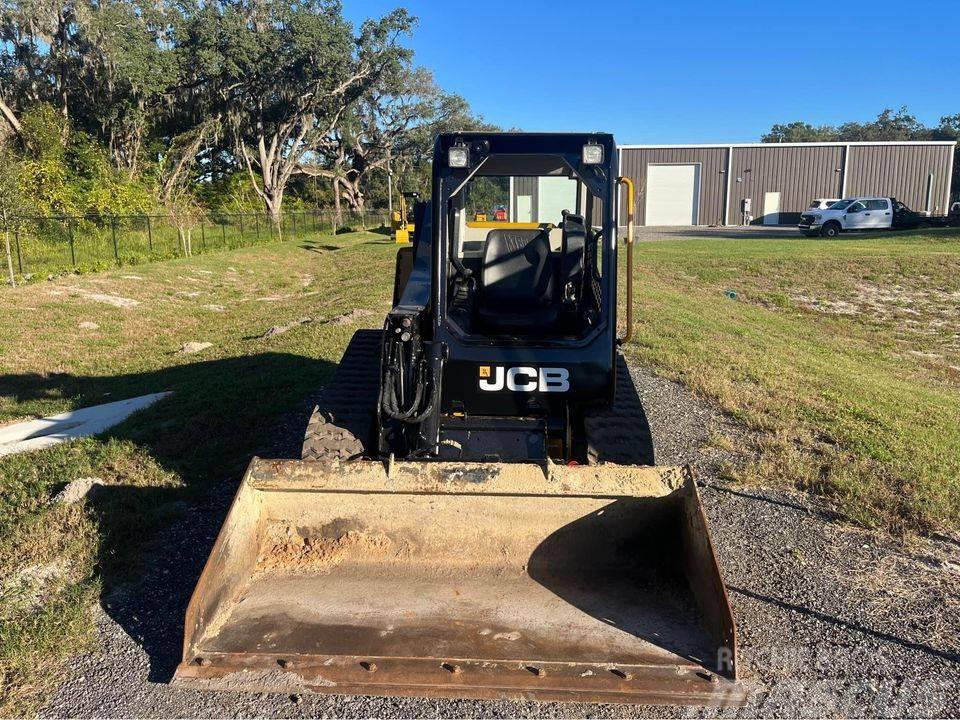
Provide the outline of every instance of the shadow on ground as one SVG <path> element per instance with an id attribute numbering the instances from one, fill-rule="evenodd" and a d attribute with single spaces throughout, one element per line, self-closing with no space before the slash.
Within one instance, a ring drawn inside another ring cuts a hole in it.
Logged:
<path id="1" fill-rule="evenodd" d="M 326 244 L 317 241 L 309 240 L 300 244 L 301 249 L 317 253 L 334 252 L 343 249 L 343 247 L 338 245 Z"/>
<path id="2" fill-rule="evenodd" d="M 20 402 L 53 397 L 70 398 L 75 408 L 171 389 L 173 394 L 98 437 L 133 442 L 142 449 L 163 469 L 177 474 L 180 485 L 140 486 L 110 484 L 98 487 L 88 498 L 88 506 L 97 520 L 101 539 L 96 570 L 102 581 L 102 604 L 107 613 L 144 647 L 150 658 L 150 681 L 166 682 L 171 678 L 181 652 L 183 620 L 187 602 L 247 464 L 253 456 L 299 458 L 304 429 L 320 388 L 337 365 L 281 352 L 187 364 L 151 372 L 107 377 L 85 377 L 68 374 L 0 375 L 0 389 Z M 136 467 L 107 467 L 105 471 L 121 478 L 137 472 Z M 137 463 L 130 453 L 121 453 L 119 462 Z"/>
<path id="3" fill-rule="evenodd" d="M 898 635 L 869 627 L 861 623 L 848 620 L 817 610 L 806 605 L 802 605 L 740 587 L 730 585 L 727 589 L 735 594 L 750 598 L 762 602 L 791 613 L 808 617 L 820 622 L 848 632 L 852 636 L 867 640 L 871 639 L 893 644 L 954 663 L 960 663 L 960 654 L 934 647 L 926 643 L 914 641 Z"/>
<path id="4" fill-rule="evenodd" d="M 185 608 L 250 456 L 298 458 L 304 429 L 320 388 L 337 367 L 332 363 L 279 352 L 194 363 L 149 372 L 103 377 L 84 377 L 67 374 L 0 375 L 0 389 L 19 401 L 56 397 L 69 397 L 76 408 L 163 390 L 174 390 L 174 394 L 113 429 L 106 437 L 129 441 L 144 449 L 162 468 L 178 474 L 181 486 L 144 487 L 106 485 L 91 496 L 89 504 L 103 532 L 97 570 L 102 579 L 102 604 L 108 615 L 145 649 L 150 661 L 148 681 L 168 683 L 181 656 Z M 880 640 L 955 663 L 956 655 L 903 637 L 901 633 L 878 631 L 811 603 L 792 603 L 739 584 L 731 588 L 732 592 L 848 632 L 852 640 Z M 646 428 L 637 438 L 637 426 L 632 426 L 636 453 L 653 456 Z M 740 502 L 757 500 L 749 493 L 735 492 L 730 496 Z M 799 514 L 806 509 L 780 502 L 781 510 Z M 640 403 L 631 382 L 629 400 Z M 128 468 L 109 468 L 121 477 Z"/>

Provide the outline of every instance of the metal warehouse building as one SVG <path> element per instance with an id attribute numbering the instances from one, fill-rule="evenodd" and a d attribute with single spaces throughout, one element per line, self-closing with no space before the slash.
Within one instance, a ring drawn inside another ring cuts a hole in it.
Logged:
<path id="1" fill-rule="evenodd" d="M 813 198 L 841 198 L 856 195 L 894 196 L 916 211 L 939 215 L 948 211 L 955 141 L 939 142 L 875 142 L 691 145 L 620 145 L 620 172 L 634 179 L 637 186 L 636 224 L 643 225 L 691 225 L 794 224 Z"/>
<path id="2" fill-rule="evenodd" d="M 927 142 L 880 142 L 684 145 L 620 145 L 620 173 L 632 178 L 636 185 L 635 224 L 653 226 L 726 225 L 760 224 L 775 225 L 797 224 L 800 214 L 814 198 L 840 198 L 858 195 L 894 196 L 915 211 L 934 215 L 948 213 L 955 141 L 931 141 Z M 575 203 L 573 191 L 562 178 L 517 177 L 511 180 L 510 219 L 525 221 L 555 222 L 560 210 Z M 621 212 L 621 222 L 625 222 L 625 212 Z"/>

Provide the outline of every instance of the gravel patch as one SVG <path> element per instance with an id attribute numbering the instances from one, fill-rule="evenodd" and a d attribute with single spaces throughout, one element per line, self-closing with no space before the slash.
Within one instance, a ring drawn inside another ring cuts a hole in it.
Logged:
<path id="1" fill-rule="evenodd" d="M 691 463 L 696 471 L 739 628 L 743 679 L 759 690 L 741 710 L 515 702 L 492 702 L 338 697 L 313 695 L 205 693 L 176 690 L 167 685 L 179 658 L 184 609 L 238 480 L 224 481 L 222 493 L 190 511 L 164 538 L 151 573 L 137 586 L 113 590 L 95 610 L 101 648 L 72 660 L 68 677 L 41 714 L 48 717 L 248 717 L 564 717 L 687 717 L 960 716 L 960 663 L 953 633 L 943 633 L 942 617 L 952 598 L 937 595 L 938 582 L 930 582 L 901 610 L 897 598 L 901 576 L 929 578 L 956 571 L 960 542 L 951 538 L 934 539 L 910 550 L 865 532 L 840 525 L 824 501 L 811 496 L 732 485 L 719 479 L 720 464 L 739 458 L 714 439 L 723 434 L 735 449 L 749 433 L 689 394 L 680 386 L 635 368 L 633 374 L 650 421 L 657 464 Z M 313 404 L 309 401 L 285 417 L 272 444 L 257 453 L 261 456 L 297 457 L 300 431 Z M 866 583 L 861 569 L 887 564 L 898 570 Z"/>

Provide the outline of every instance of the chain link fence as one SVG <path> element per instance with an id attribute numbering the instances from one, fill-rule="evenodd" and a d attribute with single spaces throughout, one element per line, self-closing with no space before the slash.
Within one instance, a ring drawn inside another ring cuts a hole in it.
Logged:
<path id="1" fill-rule="evenodd" d="M 211 213 L 179 228 L 173 217 L 166 215 L 58 215 L 17 217 L 9 226 L 14 273 L 26 279 L 38 274 L 53 274 L 77 270 L 90 271 L 118 265 L 133 264 L 286 240 L 306 239 L 313 235 L 387 227 L 389 218 L 385 209 L 371 209 L 361 213 L 342 211 L 339 216 L 331 209 L 319 209 L 285 212 L 278 228 L 265 214 Z"/>

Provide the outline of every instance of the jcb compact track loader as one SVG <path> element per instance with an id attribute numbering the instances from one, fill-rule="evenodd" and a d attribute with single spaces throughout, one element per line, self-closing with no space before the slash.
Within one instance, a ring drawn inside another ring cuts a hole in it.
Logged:
<path id="1" fill-rule="evenodd" d="M 617 344 L 618 197 L 621 184 L 626 190 L 628 249 L 632 247 L 632 183 L 618 176 L 616 145 L 609 134 L 460 133 L 440 135 L 435 144 L 432 197 L 415 208 L 413 246 L 398 250 L 393 307 L 380 331 L 357 332 L 308 427 L 302 461 L 252 461 L 188 607 L 182 660 L 174 681 L 190 687 L 266 691 L 687 704 L 738 704 L 745 698 L 738 681 L 735 627 L 691 469 L 654 466 L 649 428 Z M 475 221 L 468 210 L 480 206 L 507 205 L 508 221 Z M 632 271 L 627 268 L 627 335 L 630 325 Z"/>

